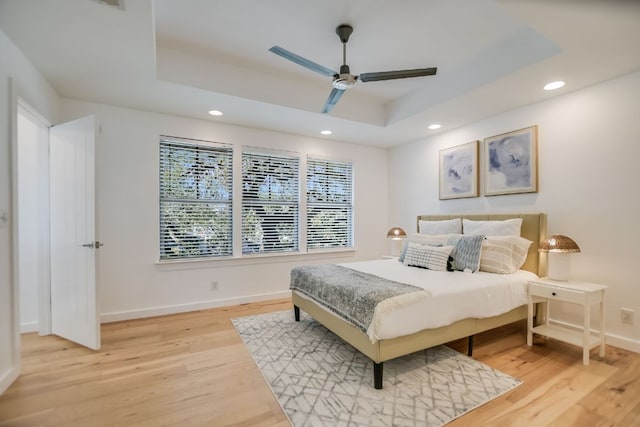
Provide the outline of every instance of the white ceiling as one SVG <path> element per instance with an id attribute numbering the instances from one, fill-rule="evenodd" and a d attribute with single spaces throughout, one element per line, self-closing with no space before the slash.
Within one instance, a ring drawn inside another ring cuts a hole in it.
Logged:
<path id="1" fill-rule="evenodd" d="M 289 0 L 122 0 L 123 8 L 110 7 L 92 0 L 0 0 L 0 26 L 62 96 L 171 114 L 319 137 L 320 129 L 333 129 L 332 139 L 388 147 L 419 139 L 521 106 L 562 94 L 640 69 L 640 0 L 335 0 L 312 1 Z M 438 66 L 437 76 L 378 82 L 359 82 L 344 95 L 330 114 L 319 113 L 331 89 L 331 79 L 310 71 L 267 51 L 275 44 L 336 71 L 342 62 L 342 46 L 334 29 L 345 22 L 355 27 L 347 47 L 347 61 L 353 74 Z M 542 85 L 558 78 L 567 81 L 567 87 L 554 92 L 543 92 Z M 215 119 L 206 114 L 211 108 L 223 111 L 225 116 Z M 434 121 L 443 124 L 439 132 L 426 129 Z"/>

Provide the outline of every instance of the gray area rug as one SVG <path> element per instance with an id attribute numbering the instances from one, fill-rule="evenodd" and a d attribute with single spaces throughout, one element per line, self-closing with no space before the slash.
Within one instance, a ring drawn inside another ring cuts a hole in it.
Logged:
<path id="1" fill-rule="evenodd" d="M 231 319 L 285 412 L 294 427 L 313 426 L 440 426 L 518 386 L 522 382 L 445 346 L 439 346 L 389 361 L 384 363 L 384 382 L 382 391 L 373 388 L 373 368 L 370 360 L 303 312 L 299 323 L 294 321 L 293 311 L 282 311 L 267 314 Z"/>

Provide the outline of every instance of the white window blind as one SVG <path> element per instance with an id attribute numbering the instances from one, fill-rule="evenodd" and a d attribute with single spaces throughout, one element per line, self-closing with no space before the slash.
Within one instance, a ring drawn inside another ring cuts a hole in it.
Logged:
<path id="1" fill-rule="evenodd" d="M 248 151 L 242 153 L 242 254 L 286 252 L 298 251 L 299 182 L 299 157 Z"/>
<path id="2" fill-rule="evenodd" d="M 160 259 L 215 257 L 232 255 L 232 149 L 228 146 L 162 137 L 160 144 Z"/>
<path id="3" fill-rule="evenodd" d="M 353 247 L 353 222 L 352 218 L 353 210 L 352 202 L 353 198 L 352 169 L 352 163 L 319 159 L 308 157 L 307 162 L 307 249 L 346 247 Z"/>

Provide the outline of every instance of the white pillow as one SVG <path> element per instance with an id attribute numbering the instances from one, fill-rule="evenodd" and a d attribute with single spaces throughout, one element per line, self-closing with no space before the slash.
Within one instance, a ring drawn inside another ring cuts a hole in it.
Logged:
<path id="1" fill-rule="evenodd" d="M 403 264 L 407 266 L 412 266 L 424 268 L 437 271 L 452 271 L 450 260 L 450 254 L 453 249 L 453 246 L 441 246 L 443 247 L 426 246 L 415 243 L 409 242 Z"/>
<path id="2" fill-rule="evenodd" d="M 486 238 L 482 244 L 480 259 L 480 271 L 492 273 L 509 274 L 519 270 L 526 260 L 529 247 L 532 242 L 519 236 L 491 236 Z"/>
<path id="3" fill-rule="evenodd" d="M 468 235 L 502 236 L 520 236 L 521 232 L 522 218 L 512 218 L 514 219 L 500 220 L 478 221 L 466 219 L 463 219 L 463 234 Z"/>
<path id="4" fill-rule="evenodd" d="M 434 235 L 430 235 L 418 234 L 414 233 L 409 236 L 404 242 L 403 247 L 397 261 L 403 262 L 409 243 L 416 243 L 421 245 L 430 246 L 445 246 L 451 236 L 455 234 Z"/>
<path id="5" fill-rule="evenodd" d="M 420 234 L 429 234 L 433 235 L 448 234 L 462 234 L 462 225 L 461 218 L 455 218 L 457 219 L 445 220 L 431 221 L 423 220 L 419 220 L 418 225 Z"/>

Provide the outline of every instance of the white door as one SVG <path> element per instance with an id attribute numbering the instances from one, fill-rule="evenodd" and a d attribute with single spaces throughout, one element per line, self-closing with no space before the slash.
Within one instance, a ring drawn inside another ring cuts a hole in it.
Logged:
<path id="1" fill-rule="evenodd" d="M 51 263 L 51 330 L 55 334 L 95 350 L 100 349 L 100 330 L 99 313 L 97 305 L 95 213 L 95 116 L 90 116 L 52 127 L 50 131 L 50 231 Z"/>

